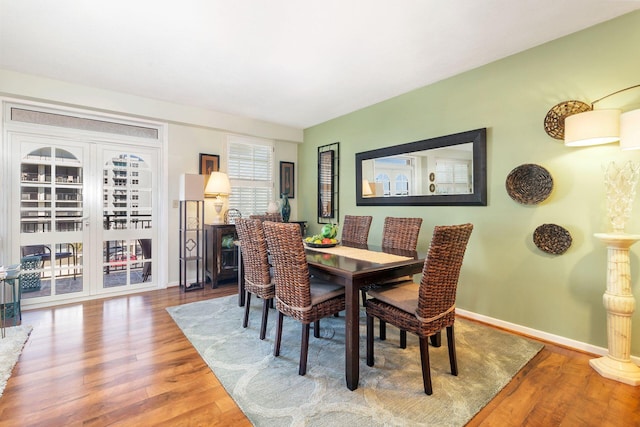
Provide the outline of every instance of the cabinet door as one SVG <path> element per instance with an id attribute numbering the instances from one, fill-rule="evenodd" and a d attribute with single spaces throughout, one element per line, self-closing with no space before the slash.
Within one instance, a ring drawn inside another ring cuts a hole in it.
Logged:
<path id="1" fill-rule="evenodd" d="M 234 225 L 206 225 L 207 235 L 207 251 L 209 252 L 206 257 L 206 273 L 214 288 L 220 281 L 229 280 L 237 277 L 237 266 L 238 262 L 235 242 L 237 238 Z"/>
<path id="2" fill-rule="evenodd" d="M 220 265 L 219 270 L 221 274 L 228 276 L 234 274 L 237 269 L 237 250 L 234 242 L 237 238 L 234 226 L 221 228 Z"/>

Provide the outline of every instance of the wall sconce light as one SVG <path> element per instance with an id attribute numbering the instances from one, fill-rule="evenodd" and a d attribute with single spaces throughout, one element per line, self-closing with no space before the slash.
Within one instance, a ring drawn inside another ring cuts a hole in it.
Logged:
<path id="1" fill-rule="evenodd" d="M 544 123 L 546 132 L 555 139 L 563 139 L 566 146 L 585 146 L 612 143 L 621 139 L 621 111 L 617 109 L 608 109 L 594 110 L 593 105 L 609 97 L 628 90 L 640 87 L 638 84 L 611 93 L 594 101 L 589 105 L 580 101 L 567 101 L 557 104 L 547 113 Z"/>
<path id="2" fill-rule="evenodd" d="M 206 198 L 215 198 L 214 205 L 216 216 L 213 222 L 215 224 L 219 224 L 223 223 L 221 212 L 224 202 L 220 196 L 231 194 L 231 188 L 229 179 L 226 173 L 219 172 L 212 172 L 210 176 L 204 191 Z"/>

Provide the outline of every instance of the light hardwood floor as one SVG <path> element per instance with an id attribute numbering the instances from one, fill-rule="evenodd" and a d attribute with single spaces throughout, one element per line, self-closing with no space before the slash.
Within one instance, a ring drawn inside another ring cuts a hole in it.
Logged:
<path id="1" fill-rule="evenodd" d="M 34 325 L 34 329 L 0 399 L 0 426 L 99 426 L 112 425 L 159 426 L 246 426 L 250 424 L 167 313 L 165 307 L 236 293 L 233 285 L 224 285 L 217 289 L 183 293 L 177 288 L 25 312 L 22 323 Z M 640 426 L 640 389 L 602 378 L 588 366 L 589 355 L 548 344 L 468 425 L 474 426 Z"/>

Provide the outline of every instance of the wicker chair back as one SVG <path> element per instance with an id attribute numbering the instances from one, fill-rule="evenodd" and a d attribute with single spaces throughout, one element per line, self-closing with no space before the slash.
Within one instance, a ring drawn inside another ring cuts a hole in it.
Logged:
<path id="1" fill-rule="evenodd" d="M 472 224 L 449 226 L 435 226 L 433 236 L 425 262 L 420 285 L 417 315 L 424 319 L 429 319 L 442 314 L 455 305 L 458 280 L 466 248 L 473 228 Z M 451 312 L 450 323 L 453 323 L 453 312 Z"/>
<path id="2" fill-rule="evenodd" d="M 280 213 L 264 213 L 266 214 L 256 215 L 250 215 L 250 219 L 257 219 L 261 221 L 262 222 L 266 221 L 275 222 L 283 222 L 282 214 Z"/>
<path id="3" fill-rule="evenodd" d="M 307 261 L 299 225 L 294 223 L 285 223 L 265 222 L 263 225 L 274 271 L 274 281 L 276 289 L 276 297 L 284 304 L 291 307 L 303 308 L 311 306 L 310 279 Z"/>
<path id="4" fill-rule="evenodd" d="M 386 217 L 384 222 L 382 242 L 382 247 L 411 251 L 415 251 L 417 247 L 419 233 L 422 222 L 422 218 L 408 218 Z"/>
<path id="5" fill-rule="evenodd" d="M 273 285 L 271 284 L 270 267 L 268 259 L 267 245 L 261 221 L 257 219 L 248 219 L 238 218 L 235 225 L 241 248 L 245 279 L 245 287 L 251 290 L 250 292 L 258 295 L 262 298 L 273 298 Z"/>
<path id="6" fill-rule="evenodd" d="M 366 245 L 368 242 L 368 236 L 372 220 L 372 216 L 359 216 L 345 215 L 341 235 L 341 241 L 344 243 L 351 243 L 361 245 Z"/>

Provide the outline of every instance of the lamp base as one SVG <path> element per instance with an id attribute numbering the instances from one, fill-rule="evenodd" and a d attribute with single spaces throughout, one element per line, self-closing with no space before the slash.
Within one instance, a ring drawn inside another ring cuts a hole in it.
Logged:
<path id="1" fill-rule="evenodd" d="M 606 290 L 603 296 L 603 304 L 607 312 L 607 326 L 608 354 L 601 358 L 589 360 L 590 366 L 603 377 L 611 379 L 634 386 L 640 385 L 640 368 L 631 362 L 630 354 L 631 344 L 631 317 L 635 308 L 635 299 L 631 290 L 629 248 L 636 242 L 640 240 L 640 235 L 621 233 L 596 233 L 595 236 L 607 244 L 607 281 Z"/>
<path id="2" fill-rule="evenodd" d="M 224 224 L 225 222 L 222 216 L 221 215 L 223 204 L 222 200 L 218 197 L 214 203 L 215 216 L 212 223 L 215 224 Z"/>
<path id="3" fill-rule="evenodd" d="M 640 385 L 640 368 L 631 361 L 618 361 L 608 356 L 604 356 L 597 359 L 591 359 L 589 362 L 590 366 L 603 377 L 615 380 L 629 385 L 636 386 Z"/>

